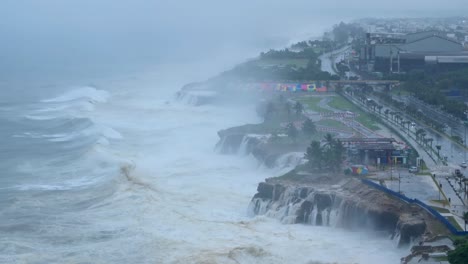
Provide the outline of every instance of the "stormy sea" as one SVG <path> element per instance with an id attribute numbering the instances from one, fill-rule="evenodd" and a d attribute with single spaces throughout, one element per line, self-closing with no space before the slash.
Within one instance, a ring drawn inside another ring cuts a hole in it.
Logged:
<path id="1" fill-rule="evenodd" d="M 183 98 L 178 100 L 175 95 L 182 83 L 178 81 L 172 82 L 156 72 L 149 74 L 96 80 L 93 85 L 74 85 L 43 89 L 32 96 L 13 95 L 0 101 L 0 184 L 0 263 L 398 263 L 403 253 L 391 239 L 378 234 L 315 226 L 281 224 L 278 220 L 262 216 L 254 216 L 248 212 L 248 206 L 259 182 L 285 172 L 288 168 L 267 169 L 249 155 L 222 155 L 216 152 L 215 146 L 219 139 L 216 131 L 232 126 L 262 121 L 255 113 L 255 105 L 249 102 L 241 105 L 215 103 L 198 106 Z"/>

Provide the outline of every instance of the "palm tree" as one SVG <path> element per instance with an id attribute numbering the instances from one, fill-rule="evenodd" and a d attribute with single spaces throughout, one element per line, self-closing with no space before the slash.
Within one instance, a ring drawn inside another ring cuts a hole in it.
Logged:
<path id="1" fill-rule="evenodd" d="M 302 132 L 307 136 L 309 137 L 314 134 L 316 133 L 316 127 L 314 123 L 312 122 L 310 118 L 306 118 L 306 119 L 303 124 L 302 128 Z"/>
<path id="2" fill-rule="evenodd" d="M 388 115 L 390 111 L 388 110 L 390 109 L 386 109 L 384 112 L 385 118 L 388 119 Z"/>
<path id="3" fill-rule="evenodd" d="M 296 111 L 296 115 L 299 116 L 301 115 L 304 109 L 303 105 L 299 102 L 296 102 L 296 103 L 294 107 L 295 111 Z"/>
<path id="4" fill-rule="evenodd" d="M 418 141 L 420 137 L 421 134 L 425 132 L 424 129 L 419 128 L 415 133 L 416 137 L 417 142 Z"/>
<path id="5" fill-rule="evenodd" d="M 439 153 L 441 148 L 441 145 L 436 145 L 437 152 L 437 156 L 440 157 Z"/>
<path id="6" fill-rule="evenodd" d="M 334 142 L 334 140 L 333 136 L 329 133 L 327 133 L 324 138 L 325 142 L 325 145 L 328 146 L 332 146 Z"/>
<path id="7" fill-rule="evenodd" d="M 377 107 L 378 109 L 379 115 L 381 115 L 381 111 L 383 107 L 382 105 L 378 105 Z"/>
<path id="8" fill-rule="evenodd" d="M 312 141 L 310 146 L 306 149 L 305 157 L 308 161 L 308 165 L 313 168 L 317 168 L 320 170 L 322 169 L 322 165 L 323 155 L 322 151 L 323 151 L 319 141 Z"/>
<path id="9" fill-rule="evenodd" d="M 293 123 L 289 123 L 287 127 L 287 134 L 295 143 L 297 138 L 298 134 L 298 131 L 294 124 Z"/>
<path id="10" fill-rule="evenodd" d="M 410 131 L 410 126 L 411 122 L 409 121 L 406 122 L 407 125 L 408 135 Z"/>
<path id="11" fill-rule="evenodd" d="M 422 144 L 425 139 L 426 133 L 426 132 L 424 132 L 420 134 L 420 140 Z"/>
<path id="12" fill-rule="evenodd" d="M 434 139 L 432 138 L 427 138 L 426 140 L 431 143 L 430 144 L 431 150 L 432 148 L 432 143 Z"/>

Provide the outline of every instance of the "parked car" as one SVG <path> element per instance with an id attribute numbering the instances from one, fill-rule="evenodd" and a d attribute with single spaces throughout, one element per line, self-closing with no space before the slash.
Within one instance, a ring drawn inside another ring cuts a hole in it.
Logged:
<path id="1" fill-rule="evenodd" d="M 413 166 L 409 168 L 409 172 L 412 173 L 417 173 L 418 172 L 418 168 L 415 166 Z"/>
<path id="2" fill-rule="evenodd" d="M 467 168 L 467 163 L 466 162 L 462 162 L 460 165 L 460 167 L 465 168 Z"/>

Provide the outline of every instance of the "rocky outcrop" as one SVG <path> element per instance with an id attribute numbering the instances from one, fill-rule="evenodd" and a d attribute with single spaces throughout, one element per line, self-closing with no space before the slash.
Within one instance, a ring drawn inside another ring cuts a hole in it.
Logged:
<path id="1" fill-rule="evenodd" d="M 407 244 L 411 242 L 413 238 L 418 237 L 424 233 L 427 227 L 425 222 L 423 218 L 415 217 L 410 214 L 404 213 L 400 215 L 399 220 L 397 224 L 397 229 L 400 230 L 400 242 L 406 244 Z"/>
<path id="2" fill-rule="evenodd" d="M 286 224 L 301 223 L 313 225 L 320 225 L 351 229 L 369 229 L 386 232 L 397 241 L 398 245 L 406 245 L 424 234 L 429 232 L 427 222 L 433 219 L 422 209 L 417 206 L 407 204 L 401 201 L 388 196 L 366 185 L 355 179 L 341 179 L 338 183 L 330 184 L 317 183 L 309 184 L 289 182 L 287 180 L 269 179 L 258 185 L 257 192 L 252 199 L 250 208 L 253 213 L 259 215 L 265 215 L 276 218 Z"/>
<path id="3" fill-rule="evenodd" d="M 290 167 L 294 167 L 304 162 L 304 158 L 305 146 L 301 145 L 291 145 L 277 144 L 270 142 L 271 134 L 262 134 L 244 133 L 242 126 L 229 129 L 218 131 L 219 140 L 215 147 L 217 152 L 223 154 L 247 155 L 252 154 L 259 162 L 267 167 L 272 168 L 276 167 L 281 168 Z"/>
<path id="4" fill-rule="evenodd" d="M 211 104 L 215 102 L 218 96 L 217 92 L 212 90 L 198 90 L 186 89 L 182 89 L 182 90 L 176 93 L 176 96 L 179 101 L 182 101 L 190 105 L 198 106 L 202 105 Z"/>
<path id="5" fill-rule="evenodd" d="M 218 153 L 225 154 L 235 154 L 246 155 L 252 153 L 255 147 L 265 141 L 266 136 L 259 135 L 238 133 L 234 133 L 224 130 L 218 132 L 220 139 L 216 145 L 216 149 Z"/>

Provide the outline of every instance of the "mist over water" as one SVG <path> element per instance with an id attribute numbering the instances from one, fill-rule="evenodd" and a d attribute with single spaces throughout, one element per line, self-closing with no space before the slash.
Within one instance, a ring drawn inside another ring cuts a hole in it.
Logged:
<path id="1" fill-rule="evenodd" d="M 389 239 L 377 235 L 301 225 L 282 225 L 273 219 L 249 216 L 247 207 L 259 181 L 282 172 L 263 168 L 250 156 L 220 156 L 213 150 L 218 138 L 216 132 L 227 127 L 246 123 L 259 122 L 252 105 L 222 107 L 218 105 L 196 107 L 173 100 L 172 87 L 141 84 L 139 79 L 133 79 L 107 90 L 90 87 L 76 87 L 64 93 L 9 111 L 19 121 L 10 142 L 12 157 L 4 156 L 2 166 L 6 168 L 8 177 L 2 177 L 2 195 L 0 229 L 0 262 L 9 263 L 280 263 L 316 261 L 346 263 L 395 263 L 401 255 Z"/>
<path id="2" fill-rule="evenodd" d="M 391 240 L 377 234 L 303 225 L 282 225 L 277 220 L 249 215 L 247 208 L 259 182 L 282 173 L 289 168 L 265 169 L 249 156 L 222 156 L 214 151 L 220 129 L 260 121 L 251 103 L 237 106 L 216 104 L 197 107 L 175 99 L 175 93 L 187 82 L 204 80 L 267 49 L 280 47 L 305 38 L 318 36 L 334 23 L 369 13 L 353 13 L 326 3 L 327 16 L 317 8 L 320 3 L 282 4 L 277 1 L 242 1 L 230 4 L 207 0 L 187 3 L 137 0 L 129 4 L 113 1 L 6 1 L 0 7 L 2 43 L 0 50 L 0 209 L 0 263 L 336 263 L 398 263 L 406 249 L 397 249 Z"/>

